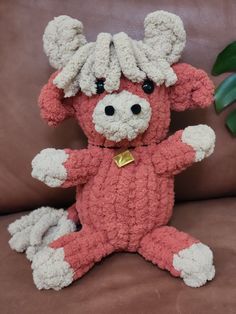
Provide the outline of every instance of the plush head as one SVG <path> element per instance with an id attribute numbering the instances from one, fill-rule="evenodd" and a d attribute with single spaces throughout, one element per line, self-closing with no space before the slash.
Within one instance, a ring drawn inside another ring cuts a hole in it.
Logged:
<path id="1" fill-rule="evenodd" d="M 181 19 L 176 15 L 162 11 L 157 11 L 148 15 L 144 22 L 144 39 L 139 41 L 131 39 L 127 34 L 123 33 L 112 35 L 108 33 L 100 33 L 97 37 L 96 42 L 88 43 L 83 33 L 83 27 L 81 22 L 66 16 L 59 16 L 49 23 L 44 34 L 44 48 L 52 66 L 58 70 L 40 96 L 40 103 L 43 117 L 48 120 L 50 124 L 55 125 L 69 116 L 75 115 L 88 138 L 90 144 L 111 147 L 117 147 L 145 145 L 159 142 L 167 136 L 170 120 L 170 110 L 184 110 L 197 104 L 197 99 L 190 101 L 185 96 L 186 91 L 196 88 L 193 84 L 188 81 L 190 76 L 197 82 L 202 73 L 198 73 L 188 65 L 174 65 L 179 59 L 185 44 L 186 35 Z M 47 104 L 47 96 L 52 103 L 52 90 L 56 101 L 52 106 L 54 110 L 49 110 Z M 188 72 L 187 79 L 181 77 L 183 72 Z M 212 100 L 202 100 L 202 107 L 206 103 Z"/>

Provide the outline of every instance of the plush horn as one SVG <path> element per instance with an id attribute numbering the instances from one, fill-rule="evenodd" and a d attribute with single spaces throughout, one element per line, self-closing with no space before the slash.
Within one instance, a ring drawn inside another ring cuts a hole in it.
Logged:
<path id="1" fill-rule="evenodd" d="M 154 50 L 157 57 L 165 59 L 170 65 L 178 61 L 185 46 L 186 39 L 186 35 L 183 24 L 182 20 L 176 15 L 168 12 L 162 11 L 157 11 L 147 15 L 144 22 L 145 36 L 143 42 L 148 45 Z"/>
<path id="2" fill-rule="evenodd" d="M 80 21 L 64 15 L 53 18 L 53 20 L 49 22 L 45 30 L 43 37 L 44 50 L 46 54 L 49 58 L 50 63 L 54 68 L 59 69 L 63 68 L 71 58 L 73 54 L 77 51 L 79 47 L 83 46 L 87 42 L 85 37 L 83 34 L 83 25 Z"/>

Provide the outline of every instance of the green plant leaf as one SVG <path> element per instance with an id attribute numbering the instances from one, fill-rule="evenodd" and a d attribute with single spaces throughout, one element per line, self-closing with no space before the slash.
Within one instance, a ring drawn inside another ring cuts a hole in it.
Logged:
<path id="1" fill-rule="evenodd" d="M 216 76 L 217 75 L 227 72 L 231 72 L 235 70 L 236 70 L 236 41 L 235 41 L 230 44 L 222 51 L 219 54 L 213 66 L 211 74 Z"/>
<path id="2" fill-rule="evenodd" d="M 218 113 L 228 106 L 233 102 L 236 100 L 236 74 L 232 74 L 232 75 L 228 77 L 216 88 L 215 93 L 215 108 L 217 112 Z"/>
<path id="3" fill-rule="evenodd" d="M 236 135 L 236 110 L 233 111 L 227 116 L 226 120 L 226 124 L 230 131 L 235 137 Z"/>

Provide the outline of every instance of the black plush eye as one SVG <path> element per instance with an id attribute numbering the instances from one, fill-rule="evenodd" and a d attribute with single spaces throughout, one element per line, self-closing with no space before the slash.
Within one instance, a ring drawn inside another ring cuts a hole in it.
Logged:
<path id="1" fill-rule="evenodd" d="M 142 88 L 145 93 L 150 94 L 154 91 L 154 82 L 148 79 L 146 79 L 143 83 Z"/>
<path id="2" fill-rule="evenodd" d="M 115 110 L 113 106 L 106 106 L 105 109 L 105 114 L 109 116 L 110 116 L 114 115 L 115 111 Z"/>
<path id="3" fill-rule="evenodd" d="M 105 91 L 104 84 L 104 80 L 100 79 L 98 81 L 97 79 L 96 85 L 97 87 L 96 88 L 97 94 L 101 94 Z"/>

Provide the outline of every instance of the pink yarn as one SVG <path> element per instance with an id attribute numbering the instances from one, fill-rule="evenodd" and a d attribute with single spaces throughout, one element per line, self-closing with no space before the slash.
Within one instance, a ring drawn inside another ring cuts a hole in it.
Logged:
<path id="1" fill-rule="evenodd" d="M 73 222 L 77 224 L 78 222 L 79 224 L 79 220 L 78 213 L 76 208 L 76 204 L 71 205 L 67 210 L 68 214 L 68 219 L 72 220 Z"/>
<path id="2" fill-rule="evenodd" d="M 79 150 L 65 150 L 69 157 L 64 164 L 67 171 L 67 178 L 62 187 L 77 186 L 76 199 L 76 216 L 74 207 L 70 208 L 69 217 L 75 221 L 79 219 L 83 227 L 81 231 L 66 235 L 53 242 L 50 246 L 54 248 L 64 247 L 65 259 L 74 270 L 74 279 L 81 277 L 98 261 L 112 252 L 117 251 L 137 252 L 163 269 L 168 269 L 174 277 L 180 274 L 172 267 L 173 255 L 197 242 L 193 237 L 172 227 L 166 226 L 171 216 L 174 202 L 174 175 L 182 171 L 193 163 L 195 159 L 195 152 L 191 146 L 184 144 L 181 140 L 182 130 L 166 139 L 170 121 L 170 110 L 182 111 L 191 108 L 205 108 L 213 102 L 213 85 L 204 71 L 196 69 L 188 64 L 177 64 L 172 67 L 177 74 L 178 80 L 174 87 L 167 88 L 163 85 L 155 88 L 153 94 L 145 94 L 142 89 L 141 84 L 131 82 L 122 77 L 119 91 L 126 90 L 148 100 L 152 108 L 152 115 L 148 129 L 132 141 L 124 140 L 118 143 L 109 141 L 95 130 L 92 120 L 92 113 L 98 101 L 104 97 L 106 93 L 89 97 L 81 93 L 69 99 L 63 99 L 63 92 L 53 85 L 54 73 L 42 90 L 39 100 L 42 117 L 51 125 L 55 126 L 67 118 L 73 116 L 77 119 L 88 138 L 89 144 L 87 149 Z M 128 147 L 136 161 L 119 169 L 113 161 L 114 155 Z"/>

